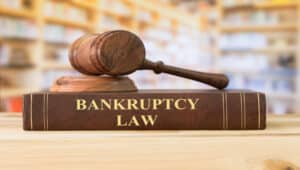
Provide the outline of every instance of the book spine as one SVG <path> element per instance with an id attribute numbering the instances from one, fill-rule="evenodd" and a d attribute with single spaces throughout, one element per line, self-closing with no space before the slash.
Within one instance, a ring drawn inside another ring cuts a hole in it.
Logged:
<path id="1" fill-rule="evenodd" d="M 30 125 L 30 122 L 31 124 L 29 117 L 30 119 L 30 113 L 32 113 L 31 108 L 31 102 L 29 96 L 30 95 L 25 95 L 23 99 L 23 129 L 26 130 L 30 130 L 32 129 Z"/>
<path id="2" fill-rule="evenodd" d="M 266 99 L 264 94 L 251 92 L 229 93 L 220 91 L 220 93 L 210 93 L 168 94 L 160 93 L 156 94 L 150 93 L 115 93 L 111 94 L 107 93 L 89 94 L 67 94 L 49 93 L 29 94 L 24 96 L 24 113 L 23 124 L 24 130 L 229 130 L 266 129 Z"/>
<path id="3" fill-rule="evenodd" d="M 34 94 L 24 95 L 23 106 L 23 129 L 26 130 L 48 130 L 48 107 L 47 109 L 48 103 L 48 94 L 44 93 L 46 94 Z"/>

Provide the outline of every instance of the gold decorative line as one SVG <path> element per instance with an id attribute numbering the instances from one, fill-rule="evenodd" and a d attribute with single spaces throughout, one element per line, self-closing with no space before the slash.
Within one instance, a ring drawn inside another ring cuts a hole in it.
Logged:
<path id="1" fill-rule="evenodd" d="M 49 126 L 48 125 L 48 93 L 46 93 L 46 129 L 47 131 Z"/>
<path id="2" fill-rule="evenodd" d="M 243 129 L 243 105 L 242 96 L 240 92 L 240 98 L 241 112 L 241 129 Z"/>
<path id="3" fill-rule="evenodd" d="M 225 106 L 226 110 L 225 108 L 225 116 L 226 114 L 225 118 L 226 118 L 225 124 L 225 128 L 228 129 L 228 106 L 227 93 L 225 93 L 225 100 L 226 106 L 225 104 L 226 108 Z"/>
<path id="4" fill-rule="evenodd" d="M 246 100 L 245 93 L 243 93 L 244 109 L 244 127 L 246 130 L 247 126 L 247 118 L 246 105 Z"/>
<path id="5" fill-rule="evenodd" d="M 261 125 L 260 126 L 261 119 L 260 121 L 261 117 L 260 107 L 261 109 L 260 104 L 260 97 L 259 93 L 257 93 L 257 97 L 258 111 L 258 129 L 260 129 Z"/>
<path id="6" fill-rule="evenodd" d="M 30 128 L 32 131 L 33 127 L 33 118 L 31 117 L 33 117 L 32 113 L 33 107 L 33 101 L 32 94 L 30 94 Z"/>
<path id="7" fill-rule="evenodd" d="M 222 93 L 222 114 L 223 112 L 222 119 L 222 128 L 225 129 L 225 112 L 224 99 L 224 93 Z"/>

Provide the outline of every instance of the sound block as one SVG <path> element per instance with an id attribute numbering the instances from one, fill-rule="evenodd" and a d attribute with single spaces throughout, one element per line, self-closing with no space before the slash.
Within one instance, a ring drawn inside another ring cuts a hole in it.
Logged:
<path id="1" fill-rule="evenodd" d="M 122 92 L 137 91 L 137 89 L 133 81 L 127 77 L 112 77 L 90 76 L 77 76 L 79 77 L 71 76 L 65 76 L 56 80 L 55 82 L 50 89 L 50 91 L 55 92 L 115 92 L 117 91 Z"/>

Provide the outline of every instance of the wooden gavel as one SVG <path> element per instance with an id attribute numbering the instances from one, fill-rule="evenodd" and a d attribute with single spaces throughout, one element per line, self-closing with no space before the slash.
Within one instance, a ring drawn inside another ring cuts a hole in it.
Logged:
<path id="1" fill-rule="evenodd" d="M 219 89 L 223 89 L 227 86 L 229 81 L 226 75 L 222 74 L 209 73 L 199 72 L 167 65 L 160 61 L 156 62 L 149 61 L 145 57 L 145 48 L 143 43 L 139 37 L 130 32 L 122 30 L 117 30 L 113 31 L 110 31 L 99 34 L 85 35 L 74 42 L 71 47 L 69 58 L 72 66 L 81 73 L 89 75 L 99 75 L 106 74 L 112 76 L 116 76 L 129 74 L 137 70 L 152 70 L 156 73 L 167 73 L 178 76 L 198 81 L 210 85 Z"/>

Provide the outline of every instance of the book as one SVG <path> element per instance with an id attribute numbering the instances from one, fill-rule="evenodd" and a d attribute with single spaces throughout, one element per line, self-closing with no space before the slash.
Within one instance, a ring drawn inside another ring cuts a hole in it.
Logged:
<path id="1" fill-rule="evenodd" d="M 134 92 L 43 92 L 24 95 L 23 126 L 24 130 L 245 130 L 266 129 L 266 99 L 265 94 L 258 92 L 251 91 L 223 90 L 139 90 Z"/>

